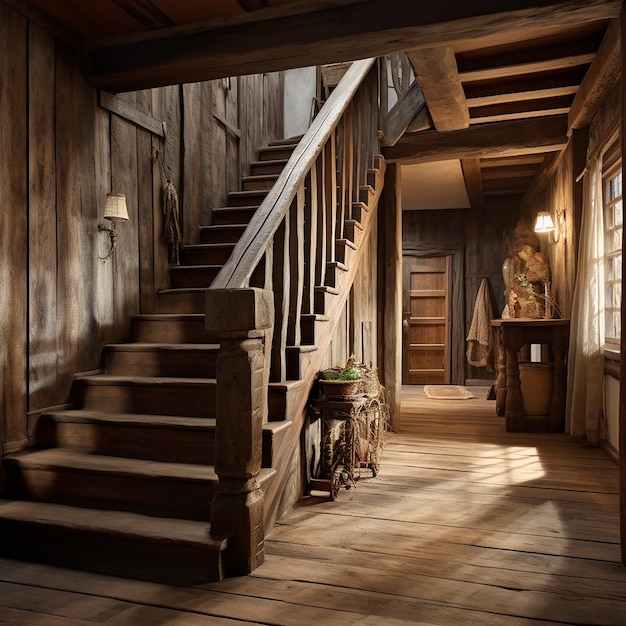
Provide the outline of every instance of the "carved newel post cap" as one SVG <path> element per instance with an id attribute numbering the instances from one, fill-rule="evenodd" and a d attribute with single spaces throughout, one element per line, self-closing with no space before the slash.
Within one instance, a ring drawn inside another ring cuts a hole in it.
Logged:
<path id="1" fill-rule="evenodd" d="M 247 334 L 251 331 L 262 331 L 272 328 L 274 319 L 273 296 L 272 292 L 258 288 L 245 288 L 241 289 L 207 289 L 205 327 L 210 331 L 239 335 Z"/>

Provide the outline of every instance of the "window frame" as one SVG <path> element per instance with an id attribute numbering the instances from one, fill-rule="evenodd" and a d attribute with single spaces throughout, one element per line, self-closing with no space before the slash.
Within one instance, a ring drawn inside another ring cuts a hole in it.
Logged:
<path id="1" fill-rule="evenodd" d="M 604 263 L 605 269 L 616 258 L 623 258 L 623 218 L 620 224 L 614 224 L 615 205 L 623 201 L 623 180 L 621 181 L 620 194 L 610 198 L 610 184 L 617 176 L 622 174 L 622 158 L 619 139 L 611 143 L 602 156 L 602 188 L 603 226 L 605 246 L 616 231 L 621 230 L 622 234 L 622 245 L 619 249 L 604 250 Z M 621 297 L 619 307 L 608 305 L 609 299 L 605 297 L 605 335 L 604 339 L 605 351 L 619 355 L 621 337 L 607 337 L 607 330 L 609 326 L 606 320 L 610 312 L 617 313 L 621 316 Z M 610 285 L 622 285 L 622 276 L 620 271 L 619 278 L 613 277 L 610 281 L 605 277 L 607 292 Z M 607 216 L 612 216 L 609 226 Z M 614 328 L 615 324 L 609 325 Z"/>

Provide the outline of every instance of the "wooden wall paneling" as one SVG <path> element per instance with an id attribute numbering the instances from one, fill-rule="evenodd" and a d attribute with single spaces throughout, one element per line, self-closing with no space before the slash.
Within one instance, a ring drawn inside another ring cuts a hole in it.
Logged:
<path id="1" fill-rule="evenodd" d="M 240 152 L 241 130 L 239 124 L 238 97 L 238 82 L 234 80 L 228 79 L 227 83 L 223 83 L 222 91 L 223 95 L 224 117 L 228 125 L 223 127 L 224 139 L 226 148 L 225 153 L 226 157 L 225 161 L 224 192 L 224 202 L 226 202 L 229 191 L 235 191 L 239 189 L 241 184 L 240 167 Z M 248 169 L 245 173 L 250 173 Z"/>
<path id="2" fill-rule="evenodd" d="M 93 261 L 95 265 L 94 282 L 94 291 L 95 295 L 93 311 L 100 345 L 112 342 L 116 339 L 115 326 L 114 279 L 115 265 L 110 259 L 104 261 L 100 257 L 106 256 L 110 241 L 107 233 L 97 231 L 97 226 L 106 222 L 103 217 L 107 193 L 111 191 L 111 121 L 113 116 L 105 110 L 98 108 L 95 113 L 94 135 L 95 193 L 93 200 L 96 211 L 96 219 L 93 225 Z"/>
<path id="3" fill-rule="evenodd" d="M 201 159 L 203 138 L 201 134 L 202 122 L 202 114 L 201 99 L 202 87 L 200 82 L 182 85 L 183 102 L 182 109 L 182 122 L 183 144 L 185 148 L 183 154 L 183 177 L 181 185 L 184 199 L 181 209 L 181 226 L 183 230 L 183 238 L 186 243 L 199 243 L 198 223 L 200 223 L 199 216 L 199 208 L 202 204 L 202 195 L 203 189 L 202 180 L 198 178 L 197 174 L 202 172 L 203 166 Z"/>
<path id="4" fill-rule="evenodd" d="M 29 111 L 29 255 L 29 410 L 50 406 L 57 404 L 57 364 L 59 359 L 57 303 L 57 241 L 56 186 L 57 170 L 54 134 L 55 126 L 55 42 L 53 37 L 36 25 L 31 24 L 29 30 L 29 63 L 28 108 L 13 112 L 17 118 Z"/>
<path id="5" fill-rule="evenodd" d="M 153 140 L 152 135 L 144 130 L 137 128 L 137 196 L 138 218 L 138 248 L 140 312 L 145 313 L 154 313 L 156 309 L 156 288 L 154 282 L 155 271 L 154 238 L 159 236 L 155 229 L 153 206 L 160 204 L 160 196 L 154 197 L 153 180 L 153 169 L 158 169 L 158 164 L 153 161 Z M 148 91 L 141 91 L 136 93 L 136 103 L 138 108 L 147 113 L 152 113 L 152 97 Z"/>
<path id="6" fill-rule="evenodd" d="M 207 146 L 209 151 L 206 156 L 210 163 L 209 171 L 210 179 L 205 181 L 212 190 L 212 197 L 208 198 L 207 211 L 202 211 L 202 224 L 210 224 L 212 220 L 212 207 L 217 206 L 225 206 L 229 188 L 228 182 L 230 171 L 238 172 L 238 157 L 237 152 L 233 155 L 230 149 L 229 132 L 228 126 L 219 122 L 220 119 L 227 122 L 227 109 L 228 91 L 225 87 L 227 80 L 217 80 L 205 84 L 206 91 L 211 93 L 207 101 L 209 105 L 206 112 L 209 117 L 206 121 L 208 136 Z M 234 186 L 233 190 L 239 188 Z"/>
<path id="7" fill-rule="evenodd" d="M 77 147 L 78 143 L 78 127 L 81 117 L 80 112 L 77 108 L 77 82 L 80 78 L 76 74 L 73 56 L 64 46 L 58 45 L 56 50 L 55 91 L 55 132 L 48 133 L 55 138 L 57 230 L 57 343 L 58 347 L 57 366 L 57 392 L 55 404 L 66 401 L 74 374 L 81 370 L 79 352 L 83 350 L 82 336 L 85 331 L 81 324 L 82 310 L 85 300 L 86 277 L 82 273 L 83 263 L 81 241 L 81 228 L 80 193 L 77 174 L 83 164 L 78 161 Z"/>
<path id="8" fill-rule="evenodd" d="M 26 436 L 27 391 L 28 293 L 27 260 L 28 233 L 27 222 L 27 158 L 28 130 L 24 113 L 27 109 L 27 43 L 27 23 L 24 17 L 0 2 L 0 75 L 3 79 L 0 83 L 0 166 L 0 231 L 3 235 L 0 250 L 0 329 L 3 339 L 0 350 L 0 453 L 12 451 L 11 442 L 20 443 Z"/>
<path id="9" fill-rule="evenodd" d="M 154 115 L 165 122 L 166 129 L 164 138 L 153 137 L 154 150 L 158 152 L 159 162 L 153 165 L 154 225 L 155 229 L 154 248 L 155 275 L 154 279 L 156 291 L 169 287 L 169 253 L 168 246 L 163 239 L 163 189 L 169 177 L 179 196 L 179 210 L 184 213 L 185 198 L 182 183 L 183 177 L 182 148 L 182 102 L 183 86 L 176 85 L 152 90 L 152 107 Z"/>
<path id="10" fill-rule="evenodd" d="M 101 146 L 105 140 L 108 147 L 109 138 L 108 114 L 97 107 L 97 91 L 86 82 L 78 65 L 74 60 L 75 92 L 75 114 L 77 118 L 75 147 L 76 151 L 75 159 L 78 165 L 76 183 L 78 191 L 77 204 L 77 220 L 79 224 L 79 269 L 82 282 L 82 299 L 80 305 L 80 349 L 77 355 L 77 373 L 95 370 L 101 365 L 102 335 L 106 328 L 106 320 L 111 320 L 110 315 L 102 317 L 103 296 L 98 289 L 98 276 L 101 271 L 102 262 L 98 259 L 100 238 L 104 234 L 97 232 L 99 199 L 103 207 L 106 191 L 102 188 L 104 176 L 107 180 L 107 191 L 110 179 L 108 149 L 102 165 Z M 110 307 L 110 300 L 105 305 Z"/>
<path id="11" fill-rule="evenodd" d="M 138 195 L 137 130 L 134 125 L 113 114 L 111 120 L 111 192 L 125 194 L 130 221 L 115 225 L 118 233 L 116 253 L 106 262 L 112 264 L 113 276 L 114 319 L 116 340 L 121 341 L 129 338 L 131 320 L 132 316 L 140 312 L 140 294 L 138 257 L 139 247 L 139 234 Z M 127 94 L 132 105 L 136 102 L 133 94 Z"/>
<path id="12" fill-rule="evenodd" d="M 264 118 L 266 121 L 266 141 L 271 142 L 283 138 L 284 100 L 283 96 L 284 86 L 284 72 L 269 72 L 263 74 L 263 101 L 266 108 Z"/>

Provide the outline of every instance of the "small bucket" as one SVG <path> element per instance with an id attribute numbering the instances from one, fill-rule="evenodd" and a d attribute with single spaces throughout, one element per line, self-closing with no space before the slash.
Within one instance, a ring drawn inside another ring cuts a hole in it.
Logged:
<path id="1" fill-rule="evenodd" d="M 519 363 L 521 390 L 524 408 L 524 414 L 529 416 L 546 415 L 550 414 L 550 408 L 553 385 L 553 369 L 554 367 L 552 363 Z"/>

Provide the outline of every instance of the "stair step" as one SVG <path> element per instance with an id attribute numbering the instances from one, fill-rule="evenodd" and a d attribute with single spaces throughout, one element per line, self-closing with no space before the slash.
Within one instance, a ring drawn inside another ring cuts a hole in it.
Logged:
<path id="1" fill-rule="evenodd" d="M 199 287 L 209 288 L 222 267 L 222 263 L 202 265 L 188 265 L 172 266 L 170 270 L 171 284 L 173 289 L 190 288 L 201 288 Z"/>
<path id="2" fill-rule="evenodd" d="M 362 202 L 354 202 L 351 207 L 351 218 L 358 222 L 362 223 L 364 218 L 364 214 L 369 210 L 368 206 Z"/>
<path id="3" fill-rule="evenodd" d="M 265 175 L 269 174 L 278 175 L 281 173 L 288 161 L 288 159 L 273 159 L 275 160 L 255 161 L 250 164 L 250 171 L 252 175 Z"/>
<path id="4" fill-rule="evenodd" d="M 297 142 L 293 142 L 289 142 L 284 144 L 276 144 L 259 150 L 258 159 L 260 161 L 266 161 L 285 160 L 289 158 L 297 146 Z"/>
<path id="5" fill-rule="evenodd" d="M 108 345 L 104 347 L 105 363 L 106 374 L 113 375 L 161 377 L 215 378 L 215 366 L 219 344 L 181 343 L 159 343 L 137 342 L 132 343 Z"/>
<path id="6" fill-rule="evenodd" d="M 235 246 L 235 242 L 227 242 L 225 243 L 205 243 L 185 246 L 185 250 L 189 250 L 185 254 L 192 254 L 202 249 L 202 264 L 209 265 L 223 265 L 229 258 Z"/>
<path id="7" fill-rule="evenodd" d="M 336 257 L 337 261 L 344 264 L 349 266 L 349 261 L 351 256 L 357 247 L 353 242 L 347 239 L 340 239 L 336 241 Z"/>
<path id="8" fill-rule="evenodd" d="M 167 415 L 179 415 L 189 417 L 215 417 L 215 379 L 160 377 L 132 377 L 101 375 L 76 378 L 73 389 L 77 406 L 81 408 L 100 410 L 110 412 Z"/>
<path id="9" fill-rule="evenodd" d="M 259 190 L 255 190 L 253 191 L 244 191 L 230 192 L 228 195 L 228 200 L 229 206 L 236 207 L 247 207 L 252 205 L 259 206 L 267 195 L 267 191 Z"/>
<path id="10" fill-rule="evenodd" d="M 251 204 L 253 205 L 241 206 L 221 207 L 213 209 L 213 213 L 214 225 L 236 225 L 245 223 L 246 225 L 251 220 L 259 205 L 257 204 Z"/>
<path id="11" fill-rule="evenodd" d="M 346 220 L 344 226 L 344 235 L 346 239 L 352 243 L 357 247 L 359 245 L 363 230 L 361 223 L 354 220 Z"/>
<path id="12" fill-rule="evenodd" d="M 314 303 L 315 313 L 324 315 L 326 312 L 329 299 L 334 297 L 339 294 L 339 291 L 333 287 L 327 286 L 316 286 L 314 292 Z"/>
<path id="13" fill-rule="evenodd" d="M 300 345 L 296 346 L 286 346 L 286 375 L 288 380 L 299 380 L 302 378 L 303 362 L 303 357 L 318 350 L 317 346 L 313 345 Z"/>
<path id="14" fill-rule="evenodd" d="M 336 262 L 326 263 L 326 271 L 325 284 L 331 287 L 337 287 L 339 279 L 341 275 L 348 271 L 348 267 L 342 263 Z"/>
<path id="15" fill-rule="evenodd" d="M 134 316 L 132 326 L 132 336 L 134 341 L 152 343 L 200 343 L 204 344 L 217 343 L 217 336 L 205 328 L 205 315 L 204 310 L 200 313 L 192 314 L 147 314 Z"/>
<path id="16" fill-rule="evenodd" d="M 58 504 L 24 501 L 0 501 L 0 546 L 4 554 L 41 559 L 65 566 L 103 573 L 173 584 L 194 584 L 222 580 L 222 554 L 228 544 L 227 539 L 218 539 L 209 535 L 207 522 L 154 517 L 122 511 L 98 510 Z"/>
<path id="17" fill-rule="evenodd" d="M 360 187 L 359 192 L 359 201 L 368 207 L 370 206 L 375 196 L 375 190 L 373 186 L 367 184 Z"/>
<path id="18" fill-rule="evenodd" d="M 298 395 L 296 390 L 305 385 L 305 381 L 299 380 L 293 380 L 282 382 L 270 382 L 268 390 L 269 412 L 268 421 L 275 423 L 283 423 L 285 415 L 292 415 L 295 410 L 301 410 L 289 405 L 290 399 Z"/>
<path id="19" fill-rule="evenodd" d="M 37 445 L 41 448 L 57 447 L 81 450 L 86 453 L 164 461 L 174 463 L 214 464 L 216 419 L 184 417 L 176 415 L 151 415 L 116 413 L 107 413 L 95 410 L 77 409 L 48 412 L 40 417 L 37 430 Z M 283 420 L 264 424 L 262 434 L 262 467 L 269 468 L 272 464 L 276 437 L 292 425 L 290 421 Z"/>
<path id="20" fill-rule="evenodd" d="M 304 345 L 317 345 L 316 337 L 317 327 L 320 323 L 324 323 L 330 321 L 327 316 L 315 314 L 306 314 L 301 316 L 301 343 Z"/>
<path id="21" fill-rule="evenodd" d="M 277 176 L 272 174 L 263 174 L 259 175 L 252 175 L 243 177 L 242 182 L 244 191 L 269 191 L 274 185 L 277 179 Z"/>
<path id="22" fill-rule="evenodd" d="M 177 415 L 153 415 L 104 412 L 88 409 L 49 411 L 40 417 L 37 428 L 37 445 L 41 448 L 59 447 L 80 450 L 91 454 L 157 460 L 175 463 L 214 464 L 214 452 L 215 418 L 182 417 Z"/>
<path id="23" fill-rule="evenodd" d="M 200 240 L 202 244 L 237 243 L 247 226 L 247 222 L 235 224 L 216 224 L 208 226 L 202 226 L 200 229 Z M 203 250 L 202 246 L 195 245 L 193 246 L 186 246 L 181 252 L 181 257 L 184 263 L 194 264 L 198 262 L 193 254 L 198 250 Z M 192 259 L 187 259 L 187 251 L 191 252 Z"/>
<path id="24" fill-rule="evenodd" d="M 215 494 L 217 477 L 211 465 L 176 463 L 139 459 L 86 454 L 82 452 L 65 448 L 51 448 L 6 458 L 7 495 L 13 498 L 52 502 L 98 508 L 109 508 L 165 517 L 176 517 L 184 519 L 209 520 L 210 504 Z"/>
<path id="25" fill-rule="evenodd" d="M 206 310 L 206 288 L 189 288 L 167 289 L 157 292 L 157 308 L 160 314 L 200 314 L 204 315 Z"/>

